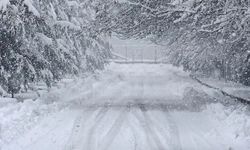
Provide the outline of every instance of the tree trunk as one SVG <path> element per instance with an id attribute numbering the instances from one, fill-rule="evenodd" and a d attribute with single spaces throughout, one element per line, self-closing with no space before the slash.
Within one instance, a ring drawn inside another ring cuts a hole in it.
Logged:
<path id="1" fill-rule="evenodd" d="M 12 98 L 14 98 L 14 92 L 12 92 L 11 95 Z"/>

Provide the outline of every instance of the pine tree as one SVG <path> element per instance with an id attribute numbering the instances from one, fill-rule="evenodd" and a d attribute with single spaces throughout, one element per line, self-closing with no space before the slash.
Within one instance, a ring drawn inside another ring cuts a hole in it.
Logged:
<path id="1" fill-rule="evenodd" d="M 109 57 L 109 44 L 102 40 L 102 33 L 97 31 L 93 25 L 95 21 L 93 16 L 94 12 L 92 5 L 93 1 L 43 0 L 45 1 L 35 0 L 7 0 L 6 3 L 1 3 L 0 8 L 0 25 L 1 37 L 0 42 L 1 54 L 0 58 L 1 70 L 1 86 L 14 96 L 14 94 L 19 92 L 20 88 L 22 85 L 27 92 L 30 82 L 44 81 L 48 87 L 51 87 L 52 82 L 60 80 L 64 75 L 71 74 L 77 75 L 85 71 L 92 71 L 98 69 L 102 69 L 106 62 L 105 59 Z"/>

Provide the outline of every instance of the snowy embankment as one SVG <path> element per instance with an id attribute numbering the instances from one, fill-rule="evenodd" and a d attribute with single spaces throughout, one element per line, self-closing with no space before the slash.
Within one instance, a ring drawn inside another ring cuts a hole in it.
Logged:
<path id="1" fill-rule="evenodd" d="M 182 70 L 165 64 L 164 65 L 142 64 L 131 65 L 111 64 L 105 70 L 81 79 L 74 80 L 57 88 L 52 89 L 48 94 L 44 94 L 39 100 L 35 101 L 27 100 L 23 103 L 12 102 L 12 100 L 2 104 L 0 111 L 0 123 L 1 127 L 0 138 L 2 150 L 45 150 L 59 150 L 86 149 L 90 150 L 95 149 L 134 149 L 152 150 L 159 149 L 219 149 L 250 150 L 250 125 L 249 108 L 241 104 L 235 102 L 231 99 L 214 90 L 201 85 L 190 78 L 188 73 L 183 72 Z"/>
<path id="2" fill-rule="evenodd" d="M 225 81 L 213 79 L 209 78 L 210 79 L 204 78 L 206 79 L 201 78 L 202 81 L 204 81 L 204 83 L 208 84 L 215 87 L 216 88 L 224 91 L 231 95 L 242 98 L 249 101 L 250 103 L 250 88 L 249 86 L 245 86 L 239 83 L 237 83 L 229 81 Z"/>
<path id="3" fill-rule="evenodd" d="M 46 92 L 47 88 L 44 84 L 39 84 L 35 86 L 37 91 L 28 91 L 28 93 L 22 93 L 16 95 L 17 99 L 15 98 L 10 98 L 4 97 L 0 98 L 0 150 L 2 145 L 9 144 L 20 137 L 26 133 L 40 122 L 44 118 L 56 112 L 58 112 L 66 108 L 65 105 L 60 104 L 56 102 L 52 102 L 50 97 L 50 93 L 54 93 L 54 91 L 61 89 L 69 84 L 69 82 L 72 82 L 72 79 L 66 79 L 58 83 L 57 86 L 52 88 L 50 92 Z M 39 99 L 37 93 L 42 96 Z M 22 102 L 19 101 L 24 101 Z"/>
<path id="4" fill-rule="evenodd" d="M 23 103 L 11 102 L 0 108 L 0 119 L 1 117 L 0 126 L 1 130 L 0 131 L 1 136 L 0 137 L 0 141 L 1 145 L 3 144 L 10 143 L 14 140 L 22 135 L 28 131 L 38 123 L 41 118 L 51 113 L 59 110 L 55 104 L 48 105 L 43 103 L 41 100 L 34 101 L 30 100 L 27 100 Z"/>

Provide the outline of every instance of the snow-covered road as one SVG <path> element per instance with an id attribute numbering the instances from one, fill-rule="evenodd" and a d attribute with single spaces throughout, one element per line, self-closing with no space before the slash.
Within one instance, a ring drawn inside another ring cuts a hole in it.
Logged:
<path id="1" fill-rule="evenodd" d="M 225 107 L 219 102 L 215 102 L 215 97 L 220 97 L 220 95 L 214 91 L 205 88 L 189 78 L 188 74 L 182 71 L 169 65 L 145 65 L 141 64 L 133 65 L 125 65 L 111 64 L 106 70 L 92 77 L 79 81 L 70 84 L 65 88 L 52 92 L 50 97 L 54 103 L 58 103 L 58 105 L 67 105 L 68 107 L 46 117 L 27 133 L 23 136 L 10 143 L 3 145 L 2 150 L 223 150 L 246 150 L 250 149 L 250 121 L 249 116 L 244 113 L 242 109 L 236 109 L 230 106 Z"/>

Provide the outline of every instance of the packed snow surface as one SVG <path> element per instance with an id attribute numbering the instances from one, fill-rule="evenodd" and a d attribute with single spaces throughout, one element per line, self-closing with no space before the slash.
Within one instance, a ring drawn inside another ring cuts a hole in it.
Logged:
<path id="1" fill-rule="evenodd" d="M 224 97 L 218 93 L 199 84 L 190 78 L 188 74 L 177 68 L 164 64 L 160 65 L 148 64 L 130 64 L 132 65 L 111 64 L 104 70 L 80 79 L 75 80 L 66 84 L 63 87 L 54 89 L 49 93 L 36 101 L 29 100 L 23 103 L 10 102 L 9 100 L 0 107 L 0 123 L 1 127 L 0 134 L 0 149 L 5 150 L 118 150 L 212 150 L 250 150 L 250 120 L 248 108 L 238 104 L 231 105 L 222 101 L 230 101 L 230 99 Z"/>

